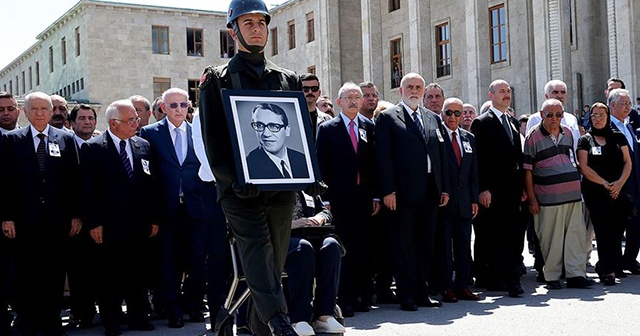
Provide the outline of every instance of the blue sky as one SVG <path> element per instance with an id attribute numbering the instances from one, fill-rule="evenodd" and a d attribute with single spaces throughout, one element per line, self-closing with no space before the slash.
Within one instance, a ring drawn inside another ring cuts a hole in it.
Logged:
<path id="1" fill-rule="evenodd" d="M 0 50 L 0 69 L 2 69 L 16 58 L 23 52 L 36 42 L 36 36 L 67 11 L 80 1 L 78 0 L 19 0 L 15 1 L 4 1 L 2 10 L 3 14 L 0 20 L 0 31 L 3 35 L 2 46 Z M 144 4 L 160 6 L 214 10 L 225 12 L 231 0 L 123 0 L 114 2 Z M 279 4 L 286 0 L 265 0 L 268 6 Z"/>

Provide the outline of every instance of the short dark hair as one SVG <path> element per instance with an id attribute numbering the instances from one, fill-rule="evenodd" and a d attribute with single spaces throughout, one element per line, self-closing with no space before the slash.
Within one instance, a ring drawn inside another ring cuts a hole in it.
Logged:
<path id="1" fill-rule="evenodd" d="M 86 110 L 91 110 L 93 113 L 95 118 L 97 119 L 97 114 L 94 108 L 87 104 L 77 104 L 71 111 L 69 115 L 68 120 L 75 123 L 77 118 L 78 111 L 81 109 Z"/>
<path id="2" fill-rule="evenodd" d="M 369 81 L 365 81 L 358 84 L 358 85 L 362 91 L 363 88 L 373 88 L 376 92 L 377 95 L 378 91 L 378 90 L 376 86 L 373 82 Z"/>
<path id="3" fill-rule="evenodd" d="M 0 91 L 0 98 L 10 98 L 15 100 L 15 97 L 11 94 L 13 93 L 11 93 L 4 91 Z"/>
<path id="4" fill-rule="evenodd" d="M 621 84 L 621 89 L 626 89 L 625 85 L 623 80 L 617 77 L 611 77 L 611 78 L 607 80 L 606 84 L 606 88 L 608 88 L 610 83 L 612 82 L 616 82 Z"/>
<path id="5" fill-rule="evenodd" d="M 258 109 L 269 110 L 273 112 L 281 117 L 285 126 L 289 126 L 288 119 L 286 112 L 279 106 L 275 104 L 269 103 L 260 103 L 256 105 L 252 111 L 252 116 Z"/>
<path id="6" fill-rule="evenodd" d="M 318 78 L 315 74 L 309 73 L 305 73 L 300 76 L 300 81 L 310 81 L 314 80 L 320 82 Z"/>

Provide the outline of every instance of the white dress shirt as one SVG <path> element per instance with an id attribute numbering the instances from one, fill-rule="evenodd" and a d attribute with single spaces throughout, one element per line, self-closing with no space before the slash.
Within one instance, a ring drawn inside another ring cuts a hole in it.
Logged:
<path id="1" fill-rule="evenodd" d="M 125 150 L 128 156 L 131 165 L 132 171 L 134 168 L 133 159 L 131 145 L 129 139 L 125 140 L 125 144 L 126 142 Z M 108 130 L 108 132 L 111 137 L 118 152 L 119 155 L 120 153 L 120 141 L 123 140 L 114 135 L 112 131 Z"/>

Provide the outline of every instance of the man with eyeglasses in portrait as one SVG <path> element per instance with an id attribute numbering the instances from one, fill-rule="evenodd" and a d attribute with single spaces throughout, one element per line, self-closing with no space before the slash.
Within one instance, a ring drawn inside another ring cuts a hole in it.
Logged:
<path id="1" fill-rule="evenodd" d="M 321 95 L 319 80 L 316 75 L 309 73 L 305 73 L 299 77 L 302 84 L 302 88 L 310 115 L 313 139 L 316 139 L 317 129 L 320 124 L 332 118 L 332 116 L 319 110 L 316 105 L 317 101 Z"/>
<path id="2" fill-rule="evenodd" d="M 73 133 L 73 131 L 68 127 L 68 112 L 69 114 L 68 104 L 67 100 L 63 97 L 55 94 L 50 96 L 53 104 L 53 114 L 49 123 L 52 126 L 56 128 L 61 129 L 68 132 Z"/>
<path id="3" fill-rule="evenodd" d="M 286 140 L 290 135 L 291 130 L 287 115 L 283 108 L 273 103 L 260 103 L 254 107 L 252 111 L 251 126 L 256 133 L 259 145 L 246 156 L 250 179 L 302 178 L 309 178 L 305 155 L 300 152 L 286 146 Z"/>
<path id="4" fill-rule="evenodd" d="M 121 334 L 122 301 L 126 301 L 129 330 L 150 331 L 156 329 L 148 320 L 148 300 L 144 282 L 145 276 L 146 253 L 140 247 L 157 234 L 159 230 L 155 205 L 155 188 L 152 182 L 150 145 L 148 141 L 135 135 L 140 120 L 134 106 L 128 98 L 110 103 L 105 112 L 108 129 L 99 136 L 92 138 L 82 146 L 80 158 L 82 165 L 84 187 L 93 192 L 92 197 L 87 197 L 84 204 L 86 225 L 95 244 L 97 252 L 97 265 L 100 319 L 105 328 L 105 336 L 117 336 Z"/>

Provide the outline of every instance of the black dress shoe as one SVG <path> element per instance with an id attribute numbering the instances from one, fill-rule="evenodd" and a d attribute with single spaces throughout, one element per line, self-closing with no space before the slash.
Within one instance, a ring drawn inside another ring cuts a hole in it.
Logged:
<path id="1" fill-rule="evenodd" d="M 612 274 L 608 274 L 610 275 L 606 275 L 600 278 L 601 279 L 601 283 L 606 286 L 613 286 L 617 284 L 615 276 Z"/>
<path id="2" fill-rule="evenodd" d="M 562 288 L 560 281 L 547 281 L 546 288 L 550 290 L 558 290 Z"/>
<path id="3" fill-rule="evenodd" d="M 441 295 L 442 295 L 442 301 L 448 303 L 454 303 L 458 302 L 458 299 L 456 294 L 452 289 L 448 289 L 444 291 L 443 291 Z"/>
<path id="4" fill-rule="evenodd" d="M 639 264 L 636 260 L 635 262 L 626 265 L 625 269 L 629 270 L 633 275 L 640 275 L 640 262 Z"/>
<path id="5" fill-rule="evenodd" d="M 409 300 L 402 300 L 400 304 L 400 306 L 401 310 L 406 311 L 416 311 L 418 310 L 418 306 L 415 304 L 413 300 L 407 299 Z"/>
<path id="6" fill-rule="evenodd" d="M 176 329 L 183 328 L 184 326 L 184 322 L 183 318 L 179 317 L 173 317 L 168 319 L 168 327 L 171 328 Z"/>
<path id="7" fill-rule="evenodd" d="M 370 306 L 367 304 L 360 302 L 356 302 L 353 307 L 353 310 L 356 312 L 369 312 L 370 310 Z"/>
<path id="8" fill-rule="evenodd" d="M 593 280 L 580 276 L 576 277 L 566 278 L 568 288 L 591 288 L 595 283 Z"/>
<path id="9" fill-rule="evenodd" d="M 521 297 L 524 292 L 524 291 L 521 285 L 517 284 L 519 285 L 514 285 L 509 287 L 508 292 L 508 296 L 516 298 L 517 297 Z"/>
<path id="10" fill-rule="evenodd" d="M 268 321 L 268 325 L 270 329 L 273 336 L 296 336 L 298 335 L 292 327 L 288 316 L 283 313 L 280 313 L 275 315 Z"/>
<path id="11" fill-rule="evenodd" d="M 421 298 L 417 301 L 417 305 L 421 307 L 441 307 L 442 305 L 443 304 L 439 301 L 431 298 L 432 297 L 427 296 L 422 298 Z"/>
<path id="12" fill-rule="evenodd" d="M 121 330 L 119 326 L 107 326 L 105 329 L 105 336 L 117 336 L 121 335 Z"/>
<path id="13" fill-rule="evenodd" d="M 541 272 L 539 272 L 536 277 L 536 282 L 539 283 L 545 283 L 546 281 L 543 273 Z"/>
<path id="14" fill-rule="evenodd" d="M 155 326 L 152 324 L 146 321 L 139 321 L 141 322 L 129 323 L 129 330 L 146 331 L 150 331 L 155 330 Z"/>
<path id="15" fill-rule="evenodd" d="M 203 313 L 199 311 L 197 311 L 189 313 L 189 322 L 198 323 L 206 322 L 205 321 L 205 319 Z"/>
<path id="16" fill-rule="evenodd" d="M 343 317 L 353 317 L 355 316 L 354 311 L 354 307 L 350 305 L 341 306 L 341 308 Z"/>

